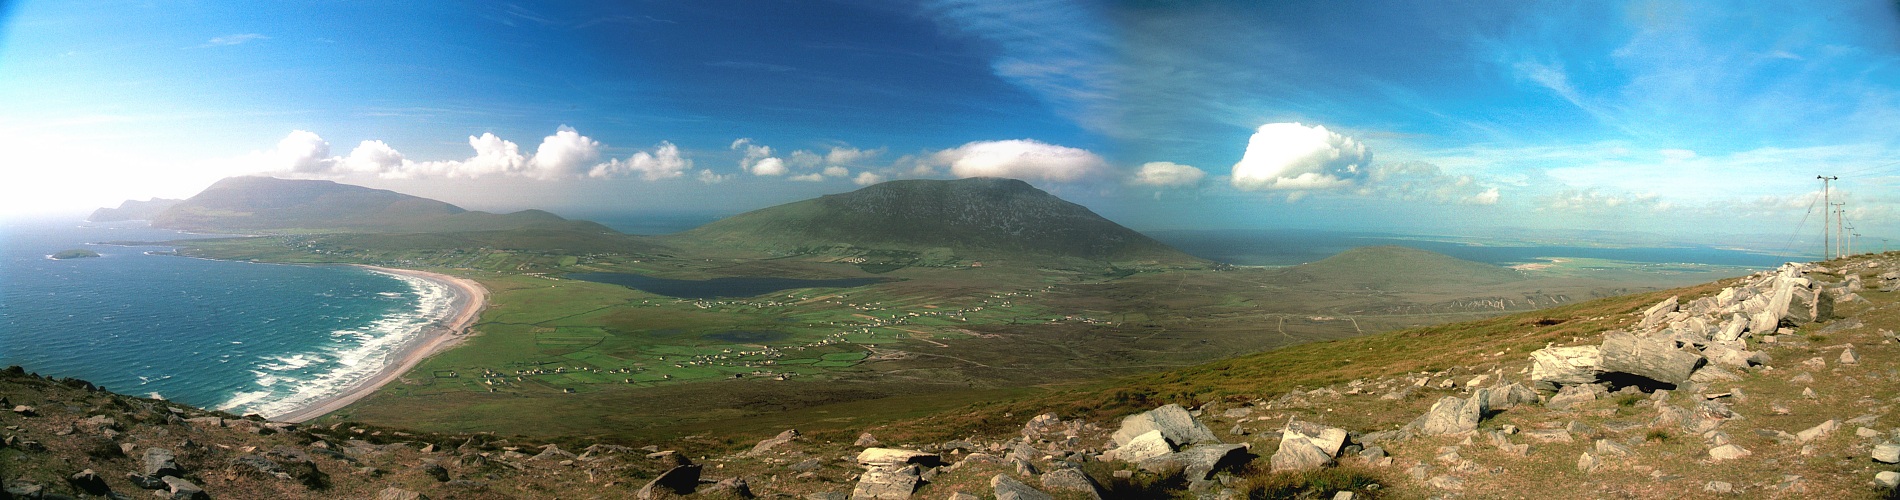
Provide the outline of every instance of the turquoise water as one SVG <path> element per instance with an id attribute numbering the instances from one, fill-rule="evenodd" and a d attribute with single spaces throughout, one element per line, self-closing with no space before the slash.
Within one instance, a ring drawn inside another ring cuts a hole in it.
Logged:
<path id="1" fill-rule="evenodd" d="M 451 292 L 430 282 L 343 266 L 295 266 L 216 261 L 146 254 L 170 248 L 85 245 L 102 241 L 165 241 L 193 236 L 142 227 L 141 223 L 96 224 L 60 221 L 0 225 L 0 365 L 19 365 L 44 375 L 81 378 L 120 393 L 161 397 L 197 406 L 272 416 L 336 393 L 374 373 L 397 347 L 446 315 Z M 103 255 L 99 258 L 52 260 L 45 256 L 68 248 L 88 248 Z"/>

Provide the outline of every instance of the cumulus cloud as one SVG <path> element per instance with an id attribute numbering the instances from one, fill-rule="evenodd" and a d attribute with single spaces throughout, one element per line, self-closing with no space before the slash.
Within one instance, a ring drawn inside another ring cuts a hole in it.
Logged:
<path id="1" fill-rule="evenodd" d="M 343 166 L 347 171 L 380 174 L 387 172 L 393 172 L 401 169 L 406 162 L 405 156 L 381 140 L 364 140 L 343 161 Z"/>
<path id="2" fill-rule="evenodd" d="M 1262 124 L 1251 137 L 1241 160 L 1233 166 L 1231 184 L 1240 190 L 1316 190 L 1341 188 L 1353 185 L 1366 174 L 1366 166 L 1372 155 L 1363 144 L 1349 137 L 1332 132 L 1321 126 L 1308 126 L 1295 122 Z"/>
<path id="3" fill-rule="evenodd" d="M 595 166 L 587 173 L 590 178 L 612 178 L 635 174 L 645 181 L 654 181 L 683 177 L 693 166 L 693 162 L 682 155 L 679 147 L 669 142 L 662 141 L 653 152 L 638 151 L 624 161 L 616 159 Z"/>
<path id="4" fill-rule="evenodd" d="M 1071 182 L 1099 176 L 1109 170 L 1108 164 L 1102 157 L 1086 150 L 1050 144 L 1028 139 L 1015 140 L 987 141 L 972 142 L 953 149 L 939 151 L 929 156 L 928 164 L 947 167 L 955 177 L 1002 177 L 1060 182 Z"/>
<path id="5" fill-rule="evenodd" d="M 527 165 L 540 176 L 547 178 L 571 177 L 590 173 L 601 157 L 599 142 L 582 135 L 573 128 L 563 125 L 557 129 L 555 135 L 546 136 Z"/>
<path id="6" fill-rule="evenodd" d="M 1469 175 L 1450 175 L 1434 164 L 1423 162 L 1401 162 L 1375 165 L 1370 167 L 1361 187 L 1356 190 L 1356 194 L 1378 196 L 1410 201 L 1421 201 L 1475 205 L 1495 205 L 1501 197 L 1498 187 L 1482 185 Z"/>
<path id="7" fill-rule="evenodd" d="M 278 143 L 273 153 L 279 169 L 296 174 L 326 174 L 337 164 L 337 160 L 330 156 L 330 145 L 317 134 L 302 130 L 294 130 Z"/>
<path id="8" fill-rule="evenodd" d="M 849 175 L 849 169 L 845 167 L 836 165 L 832 165 L 827 167 L 821 171 L 821 175 L 828 177 L 844 177 Z"/>
<path id="9" fill-rule="evenodd" d="M 754 162 L 749 168 L 753 175 L 762 176 L 781 176 L 785 175 L 789 172 L 782 159 L 775 157 L 767 157 Z"/>
<path id="10" fill-rule="evenodd" d="M 789 177 L 788 180 L 792 181 L 809 182 L 821 182 L 825 180 L 825 177 L 819 173 L 809 173 Z"/>
<path id="11" fill-rule="evenodd" d="M 329 144 L 313 132 L 295 130 L 280 141 L 276 149 L 261 155 L 272 165 L 271 171 L 306 177 L 333 177 L 354 174 L 372 174 L 386 178 L 476 178 L 490 176 L 516 176 L 546 179 L 589 178 L 611 178 L 636 175 L 648 182 L 683 177 L 694 166 L 677 145 L 663 141 L 652 151 L 637 151 L 625 160 L 615 158 L 601 161 L 603 144 L 563 125 L 552 135 L 545 137 L 532 156 L 524 154 L 518 144 L 491 133 L 467 137 L 474 156 L 461 160 L 413 161 L 382 140 L 364 140 L 346 157 L 331 157 Z M 711 173 L 713 183 L 724 178 Z"/>
<path id="12" fill-rule="evenodd" d="M 860 172 L 853 180 L 854 183 L 861 186 L 867 186 L 884 182 L 885 177 L 876 173 L 865 171 L 867 172 Z"/>
<path id="13" fill-rule="evenodd" d="M 1205 176 L 1205 172 L 1198 168 L 1186 165 L 1162 161 L 1144 163 L 1136 173 L 1131 182 L 1140 185 L 1169 188 L 1197 186 Z"/>
<path id="14" fill-rule="evenodd" d="M 832 147 L 825 157 L 826 164 L 834 166 L 849 166 L 875 158 L 883 153 L 884 149 L 867 150 L 850 147 Z"/>
<path id="15" fill-rule="evenodd" d="M 745 153 L 739 162 L 741 169 L 759 176 L 782 176 L 789 172 L 783 160 L 774 156 L 772 148 L 755 142 L 749 138 L 739 138 L 732 142 L 729 149 Z"/>

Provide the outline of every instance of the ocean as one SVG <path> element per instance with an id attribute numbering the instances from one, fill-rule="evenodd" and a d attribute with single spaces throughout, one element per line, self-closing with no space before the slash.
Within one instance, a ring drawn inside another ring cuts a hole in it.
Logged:
<path id="1" fill-rule="evenodd" d="M 241 414 L 277 415 L 334 394 L 376 372 L 398 347 L 449 313 L 450 291 L 427 281 L 347 266 L 308 266 L 243 263 L 146 254 L 169 247 L 87 245 L 105 241 L 166 241 L 200 236 L 147 228 L 142 222 L 99 224 L 69 221 L 12 222 L 0 227 L 0 365 L 19 365 L 43 375 L 83 379 L 121 393 L 154 397 Z M 71 248 L 86 248 L 101 254 L 100 258 L 53 260 L 48 255 Z"/>

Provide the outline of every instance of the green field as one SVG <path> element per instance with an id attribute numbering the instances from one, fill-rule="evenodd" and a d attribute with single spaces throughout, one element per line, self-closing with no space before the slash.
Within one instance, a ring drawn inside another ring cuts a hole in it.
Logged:
<path id="1" fill-rule="evenodd" d="M 1160 268 L 1134 272 L 1043 265 L 917 266 L 877 270 L 891 281 L 848 289 L 793 289 L 746 298 L 695 301 L 560 277 L 568 272 L 632 272 L 679 279 L 736 276 L 823 278 L 873 276 L 858 265 L 822 255 L 799 259 L 685 258 L 662 253 L 528 251 L 489 247 L 451 248 L 419 239 L 364 245 L 375 238 L 298 235 L 192 242 L 183 252 L 213 258 L 314 263 L 362 263 L 433 270 L 475 279 L 490 291 L 488 307 L 462 346 L 431 358 L 399 382 L 330 417 L 429 430 L 488 431 L 534 435 L 676 436 L 705 429 L 751 429 L 762 415 L 826 409 L 876 400 L 909 400 L 902 412 L 863 415 L 867 420 L 915 413 L 1001 390 L 1016 391 L 1172 368 L 1281 347 L 1552 306 L 1597 297 L 1708 279 L 1707 273 L 1651 273 L 1629 268 L 1601 271 L 1602 264 L 1521 274 L 1502 270 L 1481 281 L 1440 284 L 1393 264 L 1355 275 L 1357 264 L 1272 269 Z"/>

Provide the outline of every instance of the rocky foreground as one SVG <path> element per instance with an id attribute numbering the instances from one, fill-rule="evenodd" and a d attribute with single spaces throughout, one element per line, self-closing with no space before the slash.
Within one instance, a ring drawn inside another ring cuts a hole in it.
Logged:
<path id="1" fill-rule="evenodd" d="M 6 498 L 148 497 L 193 498 L 879 498 L 1451 498 L 1879 498 L 1892 496 L 1900 479 L 1900 345 L 1891 329 L 1900 322 L 1900 254 L 1808 265 L 1794 264 L 1663 301 L 1614 318 L 1546 318 L 1523 328 L 1568 321 L 1606 321 L 1619 327 L 1530 353 L 1478 355 L 1446 369 L 1361 378 L 1322 387 L 1155 408 L 1101 423 L 1049 413 L 1025 418 L 1019 432 L 934 442 L 881 442 L 876 434 L 911 435 L 888 426 L 849 436 L 807 436 L 791 430 L 746 448 L 646 446 L 513 440 L 487 435 L 433 435 L 355 425 L 301 426 L 244 418 L 106 392 L 81 381 L 40 378 L 16 368 L 0 374 L 0 469 Z"/>

